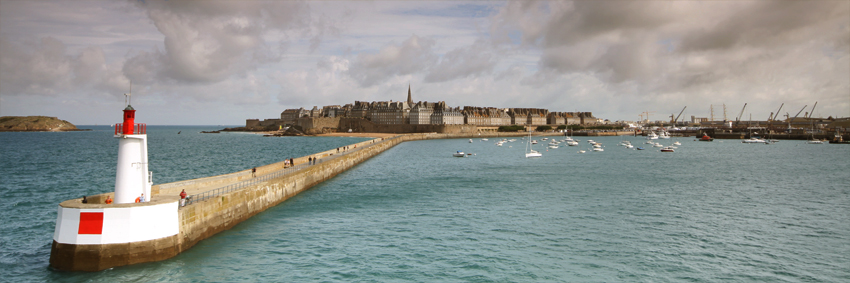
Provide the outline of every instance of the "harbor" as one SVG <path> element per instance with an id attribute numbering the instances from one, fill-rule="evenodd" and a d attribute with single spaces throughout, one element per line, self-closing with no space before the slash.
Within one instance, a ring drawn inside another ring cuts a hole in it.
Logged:
<path id="1" fill-rule="evenodd" d="M 149 196 L 149 200 L 135 203 L 111 204 L 106 200 L 120 199 L 118 185 L 122 179 L 120 171 L 116 180 L 116 192 L 88 196 L 84 204 L 80 198 L 61 202 L 50 259 L 51 268 L 70 271 L 98 271 L 114 267 L 168 259 L 190 248 L 198 243 L 296 195 L 402 142 L 429 139 L 451 139 L 483 136 L 479 134 L 432 134 L 409 134 L 369 140 L 313 154 L 228 174 L 151 186 L 141 194 Z M 146 135 L 139 123 L 133 128 L 132 114 L 125 114 L 125 125 L 132 125 L 121 129 L 126 134 L 119 134 L 119 125 L 115 126 L 116 137 L 131 136 L 146 140 Z M 147 165 L 146 145 L 144 151 L 128 153 L 135 156 L 144 155 L 136 159 L 129 157 L 122 158 L 119 150 L 119 169 L 124 159 L 143 160 Z M 523 133 L 489 133 L 482 137 L 512 137 L 525 135 Z M 88 214 L 99 218 L 93 221 L 88 219 Z M 177 197 L 184 193 L 188 196 L 184 200 Z M 137 223 L 133 227 L 122 223 Z M 549 133 L 546 135 L 563 135 L 560 133 Z"/>
<path id="2" fill-rule="evenodd" d="M 423 272 L 403 275 L 412 280 L 425 280 L 424 275 L 446 270 L 442 278 L 476 277 L 522 279 L 524 273 L 510 270 L 534 270 L 539 279 L 588 278 L 676 278 L 691 276 L 707 278 L 748 278 L 746 274 L 762 273 L 761 278 L 790 280 L 804 278 L 832 281 L 850 272 L 827 264 L 843 260 L 842 243 L 848 227 L 837 217 L 848 209 L 843 196 L 846 146 L 807 145 L 801 141 L 782 141 L 770 146 L 756 146 L 726 139 L 704 144 L 685 137 L 675 153 L 629 150 L 616 145 L 626 139 L 638 146 L 647 139 L 628 135 L 591 138 L 605 146 L 605 151 L 577 155 L 573 146 L 547 150 L 539 143 L 543 158 L 524 159 L 522 137 L 437 139 L 406 141 L 200 242 L 169 259 L 93 272 L 60 272 L 46 267 L 50 253 L 50 239 L 57 200 L 77 199 L 87 187 L 103 193 L 114 179 L 108 172 L 115 162 L 83 163 L 57 177 L 62 181 L 48 186 L 35 180 L 48 178 L 5 171 L 9 186 L 31 183 L 33 195 L 44 195 L 43 202 L 27 202 L 27 195 L 6 195 L 7 204 L 16 204 L 4 217 L 11 219 L 2 227 L 19 235 L 34 234 L 40 245 L 31 247 L 25 239 L 10 238 L 12 256 L 25 265 L 15 265 L 21 273 L 6 278 L 34 281 L 130 280 L 142 276 L 172 281 L 200 280 L 214 273 L 223 280 L 269 277 L 292 281 L 368 278 L 389 280 L 405 272 L 396 266 L 405 264 Z M 308 157 L 337 147 L 371 141 L 367 139 L 343 143 L 350 137 L 299 137 L 267 138 L 253 134 L 225 133 L 217 135 L 198 134 L 202 128 L 153 126 L 148 129 L 151 140 L 151 162 L 155 183 L 152 189 L 169 190 L 165 185 L 188 185 L 188 180 L 213 181 L 184 174 L 203 168 L 219 170 L 211 176 L 249 175 L 249 170 L 263 160 L 269 165 L 290 155 Z M 74 140 L 100 136 L 76 152 L 58 153 L 51 158 L 73 162 L 72 155 L 95 154 L 102 149 L 114 153 L 112 130 L 95 127 L 93 131 L 58 136 L 63 143 L 74 144 Z M 171 163 L 166 156 L 178 156 L 185 150 L 171 145 L 190 143 L 202 140 L 186 156 L 210 155 L 215 162 L 200 159 Z M 91 174 L 88 183 L 73 178 L 77 168 L 106 174 Z M 465 159 L 450 156 L 456 149 L 476 154 Z M 518 140 L 498 148 L 493 143 L 504 138 Z M 183 207 L 222 200 L 219 196 Z M 802 235 L 818 235 L 817 246 Z M 699 188 L 681 185 L 684 181 L 700 183 Z M 538 140 L 564 137 L 532 135 Z M 709 245 L 702 249 L 687 248 L 700 243 Z M 711 254 L 728 258 L 723 261 L 712 260 Z M 46 140 L 29 143 L 38 149 Z M 25 222 L 19 215 L 37 215 Z M 671 270 L 659 275 L 658 266 Z M 250 152 L 261 152 L 261 158 L 250 156 Z M 800 271 L 782 274 L 788 267 Z M 787 253 L 789 249 L 806 252 L 799 254 Z M 232 159 L 235 169 L 224 167 Z M 704 267 L 698 270 L 687 267 L 694 264 Z M 576 138 L 587 148 L 586 138 Z M 218 148 L 215 153 L 205 154 L 212 147 Z M 792 221 L 805 218 L 806 225 Z M 597 262 L 594 267 L 581 262 Z"/>

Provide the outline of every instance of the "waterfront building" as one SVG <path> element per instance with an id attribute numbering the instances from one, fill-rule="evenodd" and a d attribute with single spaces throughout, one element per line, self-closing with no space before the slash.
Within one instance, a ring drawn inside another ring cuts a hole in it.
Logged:
<path id="1" fill-rule="evenodd" d="M 435 104 L 433 113 L 431 115 L 431 124 L 439 125 L 442 124 L 464 124 L 464 117 L 459 107 L 454 107 L 454 108 L 447 106 L 443 100 Z"/>
<path id="2" fill-rule="evenodd" d="M 409 107 L 406 102 L 402 102 L 398 101 L 394 102 L 379 101 L 372 104 L 369 119 L 376 124 L 407 124 L 409 121 Z"/>
<path id="3" fill-rule="evenodd" d="M 355 101 L 348 116 L 350 117 L 359 118 L 367 118 L 367 116 L 369 116 L 371 105 L 370 103 L 363 101 Z"/>
<path id="4" fill-rule="evenodd" d="M 431 123 L 430 117 L 434 111 L 434 107 L 435 103 L 430 103 L 426 101 L 420 101 L 413 106 L 410 111 L 409 118 L 409 123 L 415 125 L 422 125 Z"/>
<path id="5" fill-rule="evenodd" d="M 287 109 L 281 113 L 280 118 L 283 122 L 283 123 L 290 124 L 294 124 L 297 119 L 309 115 L 309 111 L 304 109 L 302 106 L 301 108 L 295 109 Z"/>
<path id="6" fill-rule="evenodd" d="M 511 125 L 511 118 L 507 113 L 505 109 L 502 109 L 490 107 L 484 107 L 464 106 L 462 113 L 464 116 L 464 123 L 471 125 L 492 126 Z"/>
<path id="7" fill-rule="evenodd" d="M 528 108 L 509 108 L 508 113 L 512 119 L 512 124 L 519 125 L 545 125 L 547 122 L 548 109 Z"/>
<path id="8" fill-rule="evenodd" d="M 329 118 L 338 117 L 343 117 L 345 113 L 345 111 L 338 105 L 329 105 L 327 106 L 323 106 L 322 110 L 321 110 L 323 114 L 323 117 L 331 117 Z"/>
<path id="9" fill-rule="evenodd" d="M 553 125 L 575 125 L 582 124 L 582 115 L 592 117 L 592 114 L 588 114 L 591 112 L 549 112 L 547 120 L 548 120 L 548 124 Z M 583 113 L 589 113 L 587 114 L 581 114 Z"/>
<path id="10" fill-rule="evenodd" d="M 319 110 L 317 106 L 315 106 L 309 111 L 308 116 L 312 118 L 318 118 L 322 117 L 322 111 L 320 108 Z"/>

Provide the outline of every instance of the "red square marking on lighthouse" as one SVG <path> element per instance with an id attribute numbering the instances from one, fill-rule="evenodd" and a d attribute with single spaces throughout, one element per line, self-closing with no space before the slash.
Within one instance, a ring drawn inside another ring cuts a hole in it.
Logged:
<path id="1" fill-rule="evenodd" d="M 102 234 L 103 222 L 103 212 L 81 212 L 79 225 L 78 234 L 96 234 L 98 235 Z"/>

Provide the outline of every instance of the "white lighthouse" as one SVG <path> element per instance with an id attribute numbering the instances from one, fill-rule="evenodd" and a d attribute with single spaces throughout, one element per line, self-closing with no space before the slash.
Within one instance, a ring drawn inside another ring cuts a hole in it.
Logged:
<path id="1" fill-rule="evenodd" d="M 114 202 L 118 204 L 127 203 L 133 203 L 144 194 L 145 201 L 150 201 L 152 180 L 152 174 L 148 169 L 148 158 L 146 128 L 146 124 L 138 124 L 134 123 L 135 111 L 129 103 L 124 110 L 123 123 L 115 125 L 115 137 L 119 139 L 119 146 L 115 187 L 115 197 Z M 128 102 L 130 94 L 127 94 Z"/>

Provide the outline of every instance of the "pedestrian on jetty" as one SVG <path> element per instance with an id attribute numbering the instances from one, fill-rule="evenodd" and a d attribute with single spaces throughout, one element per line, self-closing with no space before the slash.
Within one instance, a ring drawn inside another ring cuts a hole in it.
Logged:
<path id="1" fill-rule="evenodd" d="M 83 196 L 82 203 L 87 204 L 88 202 L 87 197 L 85 196 Z"/>
<path id="2" fill-rule="evenodd" d="M 105 204 L 112 204 L 113 201 L 110 196 L 107 196 L 106 201 L 105 199 Z"/>
<path id="3" fill-rule="evenodd" d="M 308 164 L 312 165 L 312 157 L 308 157 Z"/>
<path id="4" fill-rule="evenodd" d="M 183 189 L 180 194 L 179 194 L 181 198 L 180 203 L 181 207 L 184 206 L 185 206 L 185 200 L 187 196 L 187 192 L 186 194 L 185 189 Z"/>
<path id="5" fill-rule="evenodd" d="M 255 167 L 253 168 L 252 169 L 252 177 L 256 177 L 256 167 Z"/>
<path id="6" fill-rule="evenodd" d="M 292 158 L 290 158 L 290 162 L 291 166 L 292 166 L 296 165 L 294 163 L 294 159 Z"/>

